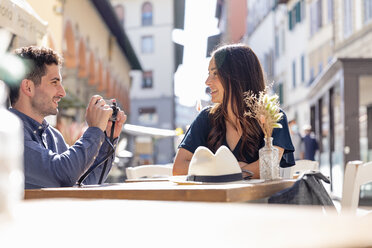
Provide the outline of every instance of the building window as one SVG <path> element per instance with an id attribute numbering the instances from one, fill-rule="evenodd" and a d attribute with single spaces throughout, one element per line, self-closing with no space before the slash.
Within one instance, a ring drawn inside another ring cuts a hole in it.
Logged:
<path id="1" fill-rule="evenodd" d="M 281 50 L 283 54 L 285 51 L 285 31 L 286 33 L 285 28 L 282 28 L 281 33 Z"/>
<path id="2" fill-rule="evenodd" d="M 292 63 L 292 80 L 293 88 L 297 87 L 296 86 L 296 63 L 294 60 Z"/>
<path id="3" fill-rule="evenodd" d="M 115 6 L 115 10 L 117 17 L 119 21 L 122 26 L 123 28 L 124 26 L 124 18 L 125 20 L 124 15 L 125 17 L 124 10 L 124 6 L 121 4 L 119 4 Z"/>
<path id="4" fill-rule="evenodd" d="M 346 38 L 351 35 L 352 31 L 352 21 L 353 3 L 352 5 L 353 1 L 351 0 L 345 0 L 343 2 L 344 4 L 343 8 L 344 20 L 344 38 Z"/>
<path id="5" fill-rule="evenodd" d="M 300 23 L 301 21 L 301 2 L 299 2 L 295 5 L 294 12 L 295 10 L 296 23 Z"/>
<path id="6" fill-rule="evenodd" d="M 259 1 L 247 1 L 248 7 L 248 16 L 251 17 L 247 19 L 247 32 L 249 36 L 267 15 L 270 11 L 274 10 L 276 5 L 278 4 L 276 0 L 261 0 Z M 223 14 L 225 6 L 224 7 L 226 1 L 218 0 L 217 3 L 217 11 L 216 9 L 217 16 L 221 15 L 221 11 Z"/>
<path id="7" fill-rule="evenodd" d="M 147 2 L 145 2 L 142 6 L 142 15 L 141 13 L 142 19 L 142 26 L 148 26 L 152 25 L 153 19 L 153 8 L 151 3 Z"/>
<path id="8" fill-rule="evenodd" d="M 305 82 L 305 58 L 303 54 L 301 57 L 301 81 L 302 83 Z"/>
<path id="9" fill-rule="evenodd" d="M 310 35 L 314 35 L 322 26 L 322 1 L 320 0 L 318 0 L 311 3 L 310 10 Z"/>
<path id="10" fill-rule="evenodd" d="M 280 47 L 279 42 L 279 36 L 277 31 L 275 34 L 275 57 L 278 58 L 279 58 L 280 54 L 279 47 Z"/>
<path id="11" fill-rule="evenodd" d="M 301 0 L 301 11 L 300 9 L 301 13 L 301 21 L 305 19 L 306 15 L 306 5 L 305 0 Z"/>
<path id="12" fill-rule="evenodd" d="M 329 64 L 331 64 L 333 59 L 333 57 L 331 56 L 329 56 L 327 62 Z"/>
<path id="13" fill-rule="evenodd" d="M 323 68 L 323 64 L 321 61 L 318 65 L 318 75 L 322 72 Z"/>
<path id="14" fill-rule="evenodd" d="M 143 38 L 142 36 L 141 43 L 141 49 L 142 53 L 152 53 L 154 50 L 154 45 L 153 36 L 144 36 Z"/>
<path id="15" fill-rule="evenodd" d="M 334 0 L 327 0 L 327 9 L 328 23 L 332 23 L 333 21 L 333 16 Z"/>
<path id="16" fill-rule="evenodd" d="M 372 20 L 372 0 L 364 0 L 363 4 L 364 10 L 364 23 L 366 23 Z"/>
<path id="17" fill-rule="evenodd" d="M 314 68 L 311 68 L 310 71 L 310 84 L 314 81 L 315 77 Z"/>
<path id="18" fill-rule="evenodd" d="M 283 89 L 283 85 L 284 84 L 280 83 L 278 89 L 279 103 L 282 104 L 284 103 Z"/>
<path id="19" fill-rule="evenodd" d="M 317 27 L 318 31 L 322 26 L 323 24 L 322 17 L 322 0 L 318 0 L 317 3 Z"/>
<path id="20" fill-rule="evenodd" d="M 277 59 L 282 55 L 284 54 L 285 50 L 285 28 L 278 28 L 278 29 L 275 34 L 275 59 Z"/>
<path id="21" fill-rule="evenodd" d="M 279 84 L 274 84 L 274 90 L 277 95 L 278 95 L 279 99 L 279 102 L 281 106 L 284 102 L 283 101 L 283 83 L 281 82 L 277 83 Z"/>
<path id="22" fill-rule="evenodd" d="M 272 77 L 274 74 L 274 69 L 273 62 L 274 64 L 273 58 L 273 54 L 272 49 L 269 53 L 265 53 L 264 58 L 264 69 L 267 74 L 268 77 Z"/>
<path id="23" fill-rule="evenodd" d="M 312 4 L 311 2 L 310 9 L 310 33 L 311 37 L 315 32 L 316 30 L 316 6 L 314 1 Z"/>
<path id="24" fill-rule="evenodd" d="M 155 108 L 153 107 L 146 107 L 142 108 L 139 108 L 139 117 L 138 119 L 141 125 L 156 125 L 158 122 L 158 115 Z"/>
<path id="25" fill-rule="evenodd" d="M 305 4 L 304 0 L 300 0 L 302 1 L 297 2 L 292 9 L 288 11 L 288 16 L 289 30 L 292 30 L 297 23 L 301 23 L 305 16 Z"/>
<path id="26" fill-rule="evenodd" d="M 144 71 L 143 73 L 142 84 L 142 88 L 152 88 L 153 86 L 153 72 L 151 71 Z"/>

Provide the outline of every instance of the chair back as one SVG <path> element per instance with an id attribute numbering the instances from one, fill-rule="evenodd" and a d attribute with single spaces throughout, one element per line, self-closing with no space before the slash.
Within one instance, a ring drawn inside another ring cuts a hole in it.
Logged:
<path id="1" fill-rule="evenodd" d="M 172 172 L 173 164 L 167 164 L 165 165 L 143 165 L 135 167 L 127 167 L 126 170 L 126 174 L 128 179 L 149 178 L 164 177 L 168 177 L 172 176 Z"/>
<path id="2" fill-rule="evenodd" d="M 295 165 L 291 167 L 290 168 L 290 177 L 292 178 L 296 178 L 301 174 L 304 172 L 309 170 L 314 171 L 319 171 L 319 164 L 317 161 L 305 160 L 297 160 Z"/>
<path id="3" fill-rule="evenodd" d="M 364 163 L 361 161 L 351 161 L 347 163 L 345 170 L 344 177 L 343 189 L 341 203 L 341 211 L 356 211 L 359 203 L 359 196 L 361 184 L 362 185 L 372 181 L 372 162 Z"/>

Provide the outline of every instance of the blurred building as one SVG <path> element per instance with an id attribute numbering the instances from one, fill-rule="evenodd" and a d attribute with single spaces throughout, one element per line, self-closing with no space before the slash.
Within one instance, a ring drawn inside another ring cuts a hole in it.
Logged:
<path id="1" fill-rule="evenodd" d="M 177 127 L 182 128 L 183 131 L 186 131 L 191 123 L 192 120 L 194 120 L 202 109 L 213 104 L 212 102 L 203 100 L 198 101 L 195 106 L 189 106 L 183 105 L 179 103 L 179 99 L 180 98 L 176 97 L 176 109 L 177 114 L 176 125 Z"/>
<path id="2" fill-rule="evenodd" d="M 320 145 L 320 149 L 317 159 L 320 163 L 320 170 L 333 180 L 330 189 L 335 196 L 341 196 L 344 168 L 348 161 L 355 160 L 372 161 L 372 79 L 371 75 L 372 43 L 372 1 L 368 0 L 355 1 L 351 0 L 247 0 L 246 30 L 243 41 L 251 47 L 258 56 L 263 66 L 268 84 L 274 82 L 273 89 L 280 95 L 281 106 L 286 112 L 289 120 L 296 119 L 299 126 L 311 124 Z M 228 33 L 231 27 L 221 24 L 225 23 L 224 8 L 235 1 L 217 1 L 219 24 L 221 35 L 209 38 L 209 50 L 213 41 L 218 43 L 222 41 L 223 34 Z M 362 194 L 367 195 L 372 193 L 372 186 L 368 184 Z"/>
<path id="3" fill-rule="evenodd" d="M 309 24 L 310 22 L 306 7 L 306 1 L 302 0 L 291 0 L 286 2 L 286 13 L 282 28 L 286 37 L 285 40 L 285 52 L 278 57 L 285 57 L 286 62 L 285 65 L 286 76 L 284 82 L 284 87 L 283 106 L 288 116 L 289 120 L 295 120 L 300 127 L 309 122 L 309 106 L 306 97 L 309 76 L 308 69 L 308 60 L 307 51 L 309 35 Z"/>
<path id="4" fill-rule="evenodd" d="M 275 82 L 272 89 L 278 92 L 281 105 L 284 109 L 287 104 L 285 96 L 288 85 L 283 83 L 287 81 L 288 74 L 286 70 L 288 61 L 290 61 L 286 55 L 285 31 L 286 25 L 285 19 L 286 17 L 286 9 L 282 6 L 272 1 L 247 1 L 248 10 L 247 23 L 247 29 L 244 38 L 244 43 L 248 44 L 251 47 L 258 57 L 264 70 L 267 83 L 269 85 Z"/>
<path id="5" fill-rule="evenodd" d="M 327 168 L 327 172 L 333 180 L 333 191 L 337 196 L 341 196 L 341 184 L 345 165 L 348 161 L 355 160 L 371 161 L 372 157 L 372 62 L 372 2 L 367 0 L 358 1 L 348 0 L 335 0 L 331 1 L 333 5 L 333 35 L 332 40 L 334 59 L 326 69 L 317 76 L 311 86 L 308 98 L 311 104 L 311 122 L 320 141 L 320 161 L 322 166 Z M 361 197 L 372 197 L 372 184 L 362 187 Z M 330 13 L 322 17 L 328 17 Z"/>
<path id="6" fill-rule="evenodd" d="M 267 0 L 263 1 L 253 0 L 248 0 L 247 30 L 243 41 L 255 51 L 261 62 L 265 73 L 267 84 L 272 86 L 272 90 L 278 94 L 281 106 L 285 111 L 289 120 L 296 119 L 298 124 L 309 122 L 309 108 L 306 101 L 307 83 L 307 58 L 306 53 L 308 36 L 308 20 L 305 5 L 305 1 L 301 0 L 279 1 L 273 1 Z"/>
<path id="7" fill-rule="evenodd" d="M 30 4 L 41 17 L 48 22 L 47 37 L 44 44 L 63 54 L 64 64 L 62 72 L 63 80 L 67 95 L 61 102 L 60 106 L 62 115 L 74 121 L 80 122 L 84 120 L 85 107 L 93 94 L 99 94 L 106 98 L 116 98 L 119 105 L 129 116 L 130 108 L 129 92 L 131 85 L 130 70 L 141 70 L 141 66 L 135 53 L 123 29 L 115 15 L 114 9 L 108 0 L 52 0 L 48 1 L 28 0 Z"/>
<path id="8" fill-rule="evenodd" d="M 211 52 L 219 45 L 222 44 L 238 43 L 242 41 L 244 35 L 246 30 L 247 0 L 236 0 L 232 1 L 226 0 L 216 0 L 216 11 L 215 16 L 218 20 L 218 26 L 220 33 L 216 35 L 208 37 L 207 52 L 207 57 L 209 57 Z"/>
<path id="9" fill-rule="evenodd" d="M 308 94 L 311 89 L 315 79 L 322 74 L 328 69 L 334 58 L 334 0 L 321 1 L 317 0 L 307 1 L 306 7 L 308 19 L 308 37 L 306 57 L 306 62 L 307 81 L 306 85 L 307 89 L 306 103 L 310 104 L 307 110 L 307 118 L 305 124 L 311 124 L 313 130 L 316 134 L 320 149 L 317 160 L 320 162 L 320 169 L 324 175 L 331 176 L 332 184 L 329 186 L 334 193 L 341 190 L 342 182 L 342 176 L 333 177 L 328 158 L 328 152 L 324 153 L 324 147 L 325 141 L 320 133 L 315 120 L 316 110 L 313 104 L 313 97 Z M 324 126 L 323 128 L 325 133 L 329 131 L 329 127 Z"/>
<path id="10" fill-rule="evenodd" d="M 132 75 L 133 83 L 130 94 L 131 100 L 131 117 L 130 121 L 132 124 L 165 129 L 175 129 L 175 107 L 174 84 L 174 73 L 179 65 L 182 61 L 183 47 L 177 44 L 172 41 L 172 31 L 176 28 L 183 29 L 185 4 L 185 0 L 166 0 L 150 1 L 128 0 L 111 0 L 121 23 L 124 26 L 130 40 L 143 66 L 143 73 L 133 72 Z M 175 154 L 173 140 L 173 138 L 156 139 L 147 135 L 142 136 L 140 135 L 135 138 L 134 144 L 136 155 L 140 159 L 139 164 L 150 163 L 167 163 L 172 162 Z"/>
<path id="11" fill-rule="evenodd" d="M 274 80 L 274 88 L 280 96 L 282 105 L 287 114 L 289 119 L 296 119 L 300 126 L 307 124 L 311 124 L 320 145 L 320 149 L 317 159 L 320 163 L 320 170 L 332 179 L 331 191 L 336 196 L 341 196 L 344 168 L 345 164 L 349 161 L 358 159 L 369 162 L 372 158 L 372 79 L 371 74 L 372 42 L 372 1 L 366 0 L 357 1 L 347 0 L 292 0 L 266 1 L 248 0 L 247 30 L 245 42 L 250 45 L 259 57 L 263 65 L 268 80 Z M 367 185 L 362 192 L 364 196 L 369 195 L 372 189 L 371 185 Z M 274 71 L 270 66 L 270 54 L 274 55 Z"/>

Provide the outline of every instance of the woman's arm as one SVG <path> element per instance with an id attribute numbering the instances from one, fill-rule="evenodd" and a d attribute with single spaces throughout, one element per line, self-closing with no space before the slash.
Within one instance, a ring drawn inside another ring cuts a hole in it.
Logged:
<path id="1" fill-rule="evenodd" d="M 173 175 L 187 175 L 188 173 L 189 164 L 193 155 L 191 152 L 183 148 L 179 148 L 177 153 L 175 159 L 173 167 Z"/>
<path id="2" fill-rule="evenodd" d="M 248 170 L 254 173 L 253 177 L 251 178 L 255 179 L 259 179 L 260 178 L 259 165 L 259 160 L 256 161 L 248 164 L 244 162 L 239 161 L 239 166 L 241 167 L 242 171 L 243 169 Z M 279 157 L 278 161 L 280 161 L 284 152 L 284 149 L 280 147 L 276 146 L 275 146 L 279 151 Z M 243 177 L 249 176 L 248 173 L 243 172 Z"/>

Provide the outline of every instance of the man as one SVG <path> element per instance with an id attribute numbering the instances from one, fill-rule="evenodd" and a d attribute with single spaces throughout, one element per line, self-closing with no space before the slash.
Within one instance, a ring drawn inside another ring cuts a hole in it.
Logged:
<path id="1" fill-rule="evenodd" d="M 315 154 L 318 149 L 318 144 L 314 135 L 312 132 L 312 129 L 310 125 L 305 125 L 303 128 L 305 135 L 303 138 L 303 144 L 304 148 L 303 155 L 303 159 L 315 161 Z"/>
<path id="2" fill-rule="evenodd" d="M 17 87 L 12 88 L 10 92 L 11 112 L 15 114 L 24 122 L 24 158 L 25 188 L 30 189 L 46 187 L 52 187 L 73 186 L 76 182 L 95 162 L 103 159 L 110 150 L 104 131 L 109 134 L 111 129 L 112 123 L 109 119 L 113 111 L 111 107 L 105 103 L 101 96 L 96 95 L 92 97 L 86 111 L 86 121 L 89 127 L 78 141 L 73 146 L 68 147 L 59 131 L 48 124 L 44 118 L 49 115 L 56 115 L 58 111 L 58 103 L 66 94 L 62 83 L 61 70 L 61 58 L 56 52 L 48 48 L 24 47 L 16 50 L 15 54 L 25 62 L 29 70 Z M 113 137 L 116 142 L 126 118 L 124 111 L 118 111 Z M 85 179 L 84 184 L 97 184 L 104 166 L 99 166 Z M 112 155 L 108 160 L 104 177 L 105 179 L 112 166 Z"/>

